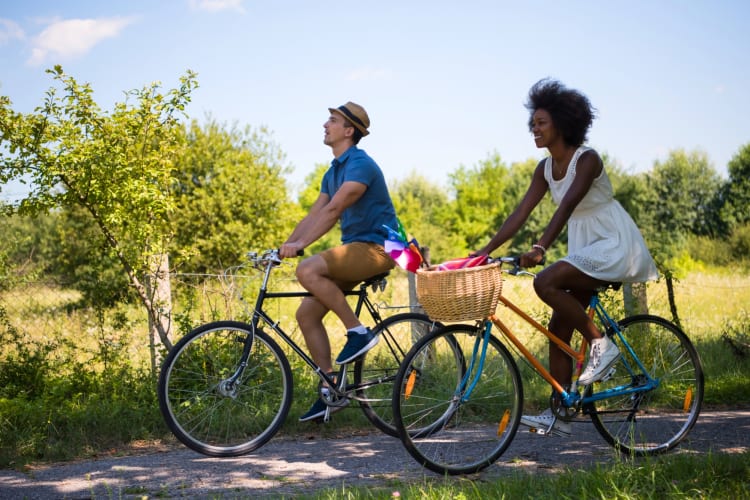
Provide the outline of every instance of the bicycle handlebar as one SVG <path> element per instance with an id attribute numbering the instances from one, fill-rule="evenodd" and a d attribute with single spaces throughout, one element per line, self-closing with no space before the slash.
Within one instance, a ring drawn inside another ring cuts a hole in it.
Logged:
<path id="1" fill-rule="evenodd" d="M 535 276 L 535 274 L 520 267 L 520 256 L 504 256 L 499 258 L 488 257 L 488 262 L 491 263 L 499 262 L 502 264 L 512 264 L 512 268 L 507 271 L 509 275 L 510 274 L 515 276 L 520 275 L 526 275 Z M 544 265 L 546 261 L 546 258 L 543 258 L 541 262 L 537 265 Z"/>
<path id="2" fill-rule="evenodd" d="M 283 260 L 279 255 L 279 249 L 277 248 L 265 250 L 259 254 L 258 252 L 248 252 L 247 255 L 248 260 L 256 267 L 260 266 L 264 267 L 269 264 L 275 266 L 280 265 Z M 305 251 L 300 249 L 297 253 L 298 256 L 303 256 Z"/>

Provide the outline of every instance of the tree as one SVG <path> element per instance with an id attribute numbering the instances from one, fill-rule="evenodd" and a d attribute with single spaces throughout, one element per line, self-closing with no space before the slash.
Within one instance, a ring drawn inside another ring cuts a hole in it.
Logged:
<path id="1" fill-rule="evenodd" d="M 729 179 L 722 189 L 721 219 L 726 225 L 730 234 L 736 228 L 750 223 L 750 142 L 740 148 L 738 152 L 730 161 L 727 166 Z"/>
<path id="2" fill-rule="evenodd" d="M 171 216 L 176 236 L 170 245 L 174 266 L 194 272 L 219 272 L 241 261 L 247 251 L 278 247 L 291 230 L 292 226 L 299 217 L 299 208 L 289 201 L 286 182 L 283 175 L 288 169 L 283 166 L 284 155 L 272 140 L 267 129 L 227 128 L 210 120 L 201 127 L 195 120 L 185 130 L 185 144 L 183 154 L 176 158 L 172 189 L 176 202 L 175 209 Z"/>
<path id="3" fill-rule="evenodd" d="M 673 282 L 678 277 L 681 270 L 679 263 L 681 258 L 687 255 L 687 239 L 689 235 L 715 235 L 716 203 L 720 179 L 703 152 L 695 152 L 687 153 L 683 150 L 671 151 L 665 162 L 655 162 L 653 170 L 646 178 L 647 189 L 643 198 L 644 209 L 639 214 L 639 221 L 645 231 L 651 252 L 666 282 L 673 322 L 679 325 L 680 321 L 677 311 Z"/>
<path id="4" fill-rule="evenodd" d="M 654 186 L 659 196 L 657 215 L 657 223 L 668 232 L 692 233 L 698 235 L 711 235 L 714 231 L 712 224 L 715 198 L 721 183 L 720 179 L 705 153 L 697 151 L 687 153 L 682 150 L 672 151 L 665 163 L 655 162 L 652 175 L 655 182 Z"/>
<path id="5" fill-rule="evenodd" d="M 509 171 L 498 153 L 492 153 L 487 159 L 482 161 L 472 168 L 459 167 L 455 172 L 449 175 L 450 185 L 454 193 L 454 198 L 448 218 L 449 226 L 464 239 L 465 250 L 473 250 L 482 246 L 495 231 L 498 214 L 506 214 L 508 210 L 507 201 L 503 195 L 504 189 L 509 179 Z"/>
<path id="6" fill-rule="evenodd" d="M 153 323 L 157 325 L 161 342 L 168 348 L 172 345 L 158 318 L 159 305 L 154 302 L 143 280 L 148 274 L 153 256 L 165 254 L 174 233 L 170 223 L 175 204 L 170 192 L 175 162 L 184 146 L 178 115 L 183 113 L 197 84 L 194 72 L 180 78 L 180 87 L 163 94 L 156 83 L 126 93 L 126 102 L 115 104 L 112 113 L 102 112 L 94 100 L 91 85 L 79 83 L 57 66 L 49 72 L 58 85 L 49 89 L 42 105 L 29 115 L 12 111 L 10 98 L 0 96 L 0 183 L 30 179 L 32 189 L 16 208 L 20 214 L 39 214 L 56 207 L 82 207 L 101 232 L 112 255 L 120 264 Z"/>

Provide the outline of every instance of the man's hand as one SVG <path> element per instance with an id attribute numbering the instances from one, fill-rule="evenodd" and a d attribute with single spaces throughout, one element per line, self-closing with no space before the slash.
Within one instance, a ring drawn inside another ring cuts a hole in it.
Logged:
<path id="1" fill-rule="evenodd" d="M 297 242 L 285 242 L 279 249 L 279 256 L 282 258 L 288 258 L 297 257 L 304 254 L 304 246 Z"/>

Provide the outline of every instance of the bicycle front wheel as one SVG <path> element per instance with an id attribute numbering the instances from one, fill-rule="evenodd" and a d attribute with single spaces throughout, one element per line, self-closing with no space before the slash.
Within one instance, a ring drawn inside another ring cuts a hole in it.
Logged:
<path id="1" fill-rule="evenodd" d="M 618 342 L 622 355 L 621 360 L 616 363 L 614 374 L 607 380 L 598 384 L 594 399 L 609 391 L 619 395 L 597 400 L 584 406 L 584 411 L 589 412 L 595 427 L 607 442 L 626 454 L 637 456 L 653 455 L 665 452 L 676 446 L 689 432 L 698 418 L 704 394 L 704 377 L 698 354 L 688 337 L 677 326 L 662 318 L 649 315 L 639 315 L 624 319 L 619 324 L 621 334 L 630 346 L 638 359 Z M 654 388 L 641 392 L 639 388 L 647 386 L 650 377 L 655 383 Z M 585 396 L 592 396 L 590 385 Z"/>
<path id="2" fill-rule="evenodd" d="M 169 428 L 182 443 L 197 452 L 211 456 L 237 456 L 251 452 L 266 443 L 279 430 L 287 415 L 291 404 L 293 386 L 291 370 L 287 358 L 276 342 L 262 331 L 253 332 L 251 324 L 229 321 L 219 321 L 201 326 L 191 331 L 174 346 L 163 363 L 158 383 L 158 396 L 161 412 Z"/>
<path id="3" fill-rule="evenodd" d="M 520 375 L 515 362 L 507 349 L 498 339 L 490 335 L 485 354 L 482 359 L 484 325 L 451 325 L 439 329 L 417 343 L 407 355 L 394 382 L 393 405 L 395 423 L 405 448 L 420 464 L 440 474 L 461 474 L 477 472 L 494 463 L 511 443 L 520 422 L 523 395 Z"/>
<path id="4" fill-rule="evenodd" d="M 383 432 L 394 437 L 398 437 L 398 432 L 393 421 L 392 401 L 393 383 L 402 361 L 407 353 L 415 343 L 440 325 L 424 314 L 414 313 L 403 313 L 386 318 L 374 329 L 374 333 L 380 336 L 379 343 L 354 363 L 354 383 L 362 388 L 356 391 L 361 408 L 370 422 Z"/>

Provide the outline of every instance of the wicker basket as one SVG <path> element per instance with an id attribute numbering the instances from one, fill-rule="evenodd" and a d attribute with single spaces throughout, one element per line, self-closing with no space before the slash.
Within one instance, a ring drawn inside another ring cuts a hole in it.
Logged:
<path id="1" fill-rule="evenodd" d="M 502 278 L 500 262 L 487 265 L 461 269 L 444 271 L 438 271 L 435 267 L 417 270 L 417 297 L 424 310 L 432 319 L 440 321 L 462 321 L 482 319 L 494 313 L 502 290 Z"/>

